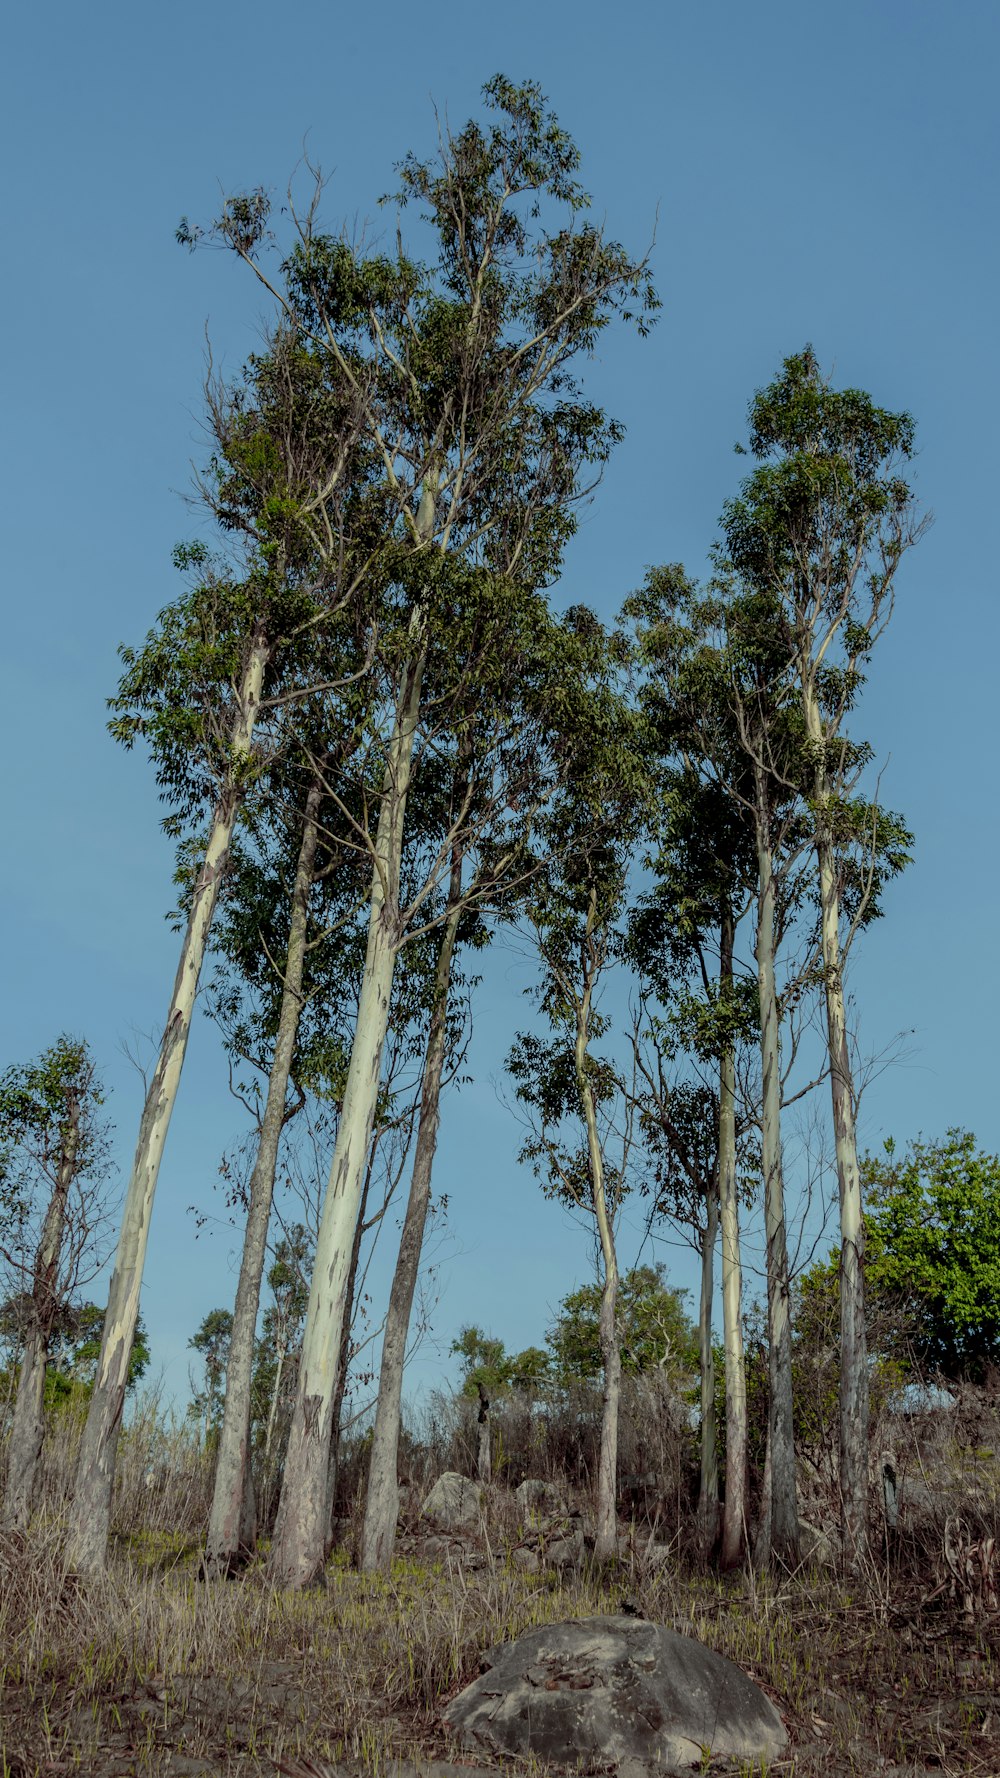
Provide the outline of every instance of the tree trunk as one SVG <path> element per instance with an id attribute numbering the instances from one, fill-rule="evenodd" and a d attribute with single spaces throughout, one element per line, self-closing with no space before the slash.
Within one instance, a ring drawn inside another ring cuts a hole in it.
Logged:
<path id="1" fill-rule="evenodd" d="M 477 1421 L 478 1431 L 477 1454 L 477 1479 L 481 1482 L 487 1484 L 491 1482 L 492 1476 L 490 1401 L 481 1382 L 478 1385 L 479 1407 Z"/>
<path id="2" fill-rule="evenodd" d="M 342 1417 L 351 1353 L 350 1334 L 353 1328 L 356 1287 L 366 1213 L 375 1155 L 373 1142 L 370 1150 L 353 1241 L 345 1294 L 344 1321 L 344 1336 L 341 1342 L 332 1408 L 326 1491 L 326 1540 L 324 1556 L 328 1556 L 334 1544 L 334 1524 L 339 1476 L 339 1466 Z"/>
<path id="3" fill-rule="evenodd" d="M 75 1494 L 70 1514 L 67 1565 L 82 1572 L 99 1572 L 105 1567 L 111 1514 L 115 1461 L 157 1178 L 181 1074 L 201 968 L 242 794 L 242 782 L 259 706 L 269 647 L 258 633 L 253 642 L 240 687 L 238 711 L 230 743 L 232 766 L 215 809 L 201 869 L 192 897 L 180 959 L 156 1067 L 147 1094 L 125 1202 L 94 1387 L 80 1448 Z"/>
<path id="4" fill-rule="evenodd" d="M 378 1398 L 371 1454 L 361 1552 L 362 1572 L 389 1571 L 394 1546 L 398 1511 L 398 1450 L 401 1419 L 401 1398 L 406 1345 L 430 1198 L 432 1172 L 438 1132 L 441 1081 L 446 1051 L 448 997 L 453 953 L 460 915 L 461 860 L 453 861 L 450 897 L 452 905 L 444 927 L 436 969 L 434 1000 L 425 1055 L 416 1148 L 410 1190 L 390 1295 L 383 1339 Z"/>
<path id="5" fill-rule="evenodd" d="M 593 1204 L 599 1235 L 604 1275 L 599 1322 L 599 1334 L 603 1364 L 603 1393 L 594 1560 L 598 1563 L 611 1561 L 617 1553 L 617 1471 L 618 1425 L 621 1383 L 621 1357 L 617 1323 L 617 1299 L 619 1280 L 614 1234 L 606 1197 L 603 1159 L 594 1097 L 586 1066 L 594 970 L 586 962 L 584 989 L 578 1010 L 575 1055 L 576 1078 L 586 1129 Z M 591 891 L 585 943 L 591 949 L 597 917 L 596 893 Z"/>
<path id="6" fill-rule="evenodd" d="M 717 1432 L 715 1398 L 715 1369 L 712 1336 L 712 1317 L 714 1293 L 714 1268 L 719 1222 L 719 1203 L 717 1179 L 709 1182 L 706 1194 L 706 1226 L 702 1235 L 702 1261 L 699 1315 L 699 1359 L 701 1394 L 700 1459 L 700 1479 L 698 1513 L 700 1534 L 703 1548 L 709 1552 L 714 1545 L 719 1527 L 719 1489 Z"/>
<path id="7" fill-rule="evenodd" d="M 732 1042 L 725 1044 L 720 1059 L 718 1152 L 725 1366 L 726 1439 L 725 1495 L 720 1563 L 724 1570 L 740 1565 L 745 1550 L 747 1517 L 747 1405 L 741 1298 L 742 1282 L 735 1124 L 735 1062 Z M 727 901 L 723 904 L 720 931 L 720 1000 L 731 996 L 733 977 L 733 917 Z"/>
<path id="8" fill-rule="evenodd" d="M 840 1298 L 840 1478 L 844 1559 L 851 1570 L 861 1563 L 868 1551 L 868 1486 L 869 1386 L 864 1281 L 864 1230 L 856 1132 L 853 1079 L 848 1047 L 839 939 L 839 898 L 830 847 L 825 841 L 818 847 L 822 898 L 822 934 L 831 1083 L 841 1221 Z"/>
<path id="9" fill-rule="evenodd" d="M 7 1448 L 8 1472 L 3 1514 L 4 1529 L 27 1529 L 31 1517 L 44 1432 L 44 1387 L 49 1343 L 57 1305 L 56 1292 L 68 1193 L 75 1173 L 79 1143 L 80 1103 L 75 1093 L 69 1096 L 68 1113 L 61 1137 L 59 1162 L 52 1196 L 47 1208 L 35 1261 L 30 1316 L 20 1370 L 12 1426 Z"/>
<path id="10" fill-rule="evenodd" d="M 804 703 L 807 729 L 817 757 L 815 800 L 817 811 L 816 847 L 821 897 L 821 935 L 841 1230 L 840 1283 L 840 1477 L 844 1561 L 850 1570 L 860 1565 L 868 1551 L 868 1488 L 869 1388 L 864 1280 L 864 1230 L 857 1144 L 853 1075 L 848 1048 L 840 939 L 840 899 L 833 849 L 828 830 L 829 786 L 822 719 L 811 680 L 804 679 Z"/>
<path id="11" fill-rule="evenodd" d="M 418 603 L 408 626 L 411 652 L 402 673 L 376 835 L 367 950 L 345 1092 L 318 1237 L 304 1332 L 297 1390 L 269 1570 L 278 1585 L 301 1587 L 313 1581 L 326 1558 L 330 1522 L 329 1497 L 332 1409 L 345 1326 L 345 1307 L 350 1263 L 378 1097 L 394 967 L 399 939 L 399 896 L 406 807 L 414 754 L 426 653 L 427 609 Z M 432 541 L 439 479 L 432 473 L 425 481 L 415 528 L 418 549 Z"/>
<path id="12" fill-rule="evenodd" d="M 224 1413 L 218 1451 L 205 1561 L 211 1571 L 229 1573 L 253 1552 L 257 1530 L 244 1506 L 250 1463 L 251 1390 L 255 1336 L 280 1139 L 286 1118 L 286 1101 L 302 1006 L 302 986 L 309 917 L 308 902 L 314 874 L 321 792 L 319 783 L 313 782 L 306 799 L 302 835 L 291 901 L 289 935 L 278 1027 L 258 1150 L 249 1189 L 249 1204 L 228 1361 Z"/>
<path id="13" fill-rule="evenodd" d="M 790 1300 L 780 1123 L 781 1092 L 779 1014 L 775 975 L 775 907 L 776 889 L 763 775 L 758 767 L 756 826 L 758 870 L 757 958 L 761 1024 L 762 1104 L 762 1152 L 764 1181 L 768 1321 L 769 1429 L 771 1458 L 770 1551 L 785 1566 L 793 1570 L 799 1561 L 799 1532 L 795 1468 Z"/>

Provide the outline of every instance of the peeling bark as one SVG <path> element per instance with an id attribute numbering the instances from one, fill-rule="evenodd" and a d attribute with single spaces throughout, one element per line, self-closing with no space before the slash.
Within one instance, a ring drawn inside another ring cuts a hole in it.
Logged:
<path id="1" fill-rule="evenodd" d="M 146 1098 L 125 1201 L 114 1272 L 112 1277 L 97 1372 L 79 1454 L 75 1493 L 70 1515 L 67 1548 L 67 1566 L 82 1572 L 100 1572 L 106 1565 L 116 1454 L 149 1235 L 149 1224 L 160 1164 L 181 1075 L 197 989 L 219 890 L 227 866 L 232 834 L 242 798 L 242 778 L 254 730 L 270 648 L 259 633 L 252 645 L 240 689 L 237 715 L 230 743 L 232 765 L 214 812 L 210 835 L 192 898 L 175 982 L 156 1065 Z"/>
<path id="2" fill-rule="evenodd" d="M 740 1564 L 746 1547 L 747 1507 L 747 1424 L 746 1379 L 741 1306 L 742 1278 L 736 1162 L 735 1101 L 735 1064 L 732 1043 L 727 1043 L 720 1058 L 718 1152 L 725 1366 L 726 1439 L 725 1494 L 720 1564 L 724 1570 Z M 721 920 L 720 969 L 720 998 L 731 994 L 733 975 L 733 917 L 728 903 L 723 904 Z"/>
<path id="3" fill-rule="evenodd" d="M 761 1024 L 762 1106 L 762 1151 L 764 1178 L 768 1327 L 770 1489 L 769 1552 L 791 1570 L 799 1561 L 799 1530 L 795 1468 L 790 1298 L 780 1121 L 781 1097 L 779 1013 L 775 974 L 775 930 L 776 888 L 763 771 L 757 767 L 756 843 L 758 864 L 757 957 Z"/>
<path id="4" fill-rule="evenodd" d="M 225 1403 L 217 1459 L 205 1558 L 207 1568 L 228 1573 L 253 1552 L 256 1536 L 250 1457 L 251 1390 L 255 1336 L 280 1140 L 286 1117 L 286 1101 L 302 1006 L 302 984 L 308 932 L 308 902 L 314 874 L 321 793 L 319 783 L 312 784 L 306 798 L 302 835 L 291 901 L 289 935 L 278 1027 L 258 1150 L 249 1189 L 249 1203 L 227 1370 Z M 277 1396 L 272 1403 L 272 1422 Z"/>
<path id="5" fill-rule="evenodd" d="M 32 1512 L 44 1432 L 44 1389 L 49 1347 L 57 1307 L 56 1292 L 68 1194 L 75 1174 L 79 1144 L 80 1103 L 76 1092 L 71 1092 L 61 1137 L 59 1162 L 52 1196 L 47 1207 L 35 1262 L 30 1314 L 21 1364 L 11 1432 L 7 1448 L 8 1471 L 2 1521 L 5 1530 L 28 1529 Z"/>

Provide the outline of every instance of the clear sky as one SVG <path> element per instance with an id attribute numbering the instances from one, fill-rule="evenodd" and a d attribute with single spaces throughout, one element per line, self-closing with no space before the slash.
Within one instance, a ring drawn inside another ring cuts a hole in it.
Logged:
<path id="1" fill-rule="evenodd" d="M 173 975 L 171 861 L 148 763 L 117 751 L 103 729 L 121 641 L 138 642 L 178 587 L 169 551 L 201 523 L 183 502 L 204 443 L 199 420 L 207 327 L 217 361 L 234 370 L 258 340 L 262 299 L 229 256 L 183 253 L 172 239 L 179 216 L 210 220 L 222 190 L 261 184 L 281 193 L 303 149 L 328 172 L 327 216 L 387 223 L 376 206 L 405 150 L 432 147 L 435 103 L 460 125 L 491 72 L 538 79 L 578 144 L 597 215 L 633 250 L 649 244 L 664 310 L 653 338 L 607 337 L 588 383 L 628 430 L 569 555 L 559 599 L 586 600 L 609 618 L 651 563 L 680 560 L 699 573 L 741 466 L 732 453 L 751 393 L 808 340 L 833 376 L 917 417 L 916 487 L 936 523 L 901 571 L 897 615 L 874 661 L 862 719 L 885 765 L 883 792 L 917 833 L 916 865 L 889 893 L 886 919 L 866 937 L 853 976 L 866 1049 L 910 1029 L 909 1060 L 880 1076 L 864 1102 L 868 1142 L 967 1125 L 994 1151 L 1000 1146 L 997 1071 L 996 599 L 999 9 L 989 0 L 879 0 L 581 4 L 549 0 L 426 10 L 387 0 L 371 11 L 308 0 L 77 6 L 60 0 L 7 15 L 2 100 L 5 268 L 2 281 L 4 568 L 1 1065 L 29 1057 L 65 1029 L 88 1037 L 109 1086 L 126 1170 L 140 1111 L 140 1082 L 119 1051 L 135 1030 L 159 1032 Z M 540 1341 L 558 1298 L 588 1274 L 588 1244 L 515 1167 L 519 1132 L 493 1086 L 514 1027 L 525 1015 L 523 962 L 498 954 L 479 993 L 471 1085 L 444 1107 L 437 1187 L 450 1193 L 450 1240 L 436 1322 L 442 1349 L 472 1319 L 519 1345 Z M 193 1239 L 186 1204 L 209 1199 L 221 1149 L 242 1129 L 210 1026 L 193 1035 L 155 1209 L 143 1310 L 169 1394 L 185 1393 L 188 1338 L 208 1309 L 231 1302 L 236 1279 L 226 1235 Z M 430 1381 L 448 1362 L 428 1348 L 418 1374 Z M 663 1249 L 678 1283 L 693 1283 L 690 1265 Z"/>

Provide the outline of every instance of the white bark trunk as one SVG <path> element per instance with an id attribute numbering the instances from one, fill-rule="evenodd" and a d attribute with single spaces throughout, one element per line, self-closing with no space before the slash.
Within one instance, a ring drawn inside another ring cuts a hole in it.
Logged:
<path id="1" fill-rule="evenodd" d="M 106 1563 L 117 1447 L 149 1234 L 149 1225 L 160 1163 L 179 1084 L 202 964 L 242 794 L 240 787 L 245 760 L 251 746 L 269 650 L 262 639 L 256 639 L 245 668 L 231 741 L 233 769 L 217 803 L 202 865 L 192 898 L 180 959 L 156 1067 L 147 1094 L 125 1203 L 95 1382 L 79 1455 L 75 1495 L 70 1516 L 67 1549 L 68 1566 L 83 1572 L 101 1571 Z"/>
<path id="2" fill-rule="evenodd" d="M 62 1135 L 58 1168 L 52 1196 L 46 1210 L 35 1263 L 29 1324 L 21 1364 L 12 1425 L 7 1449 L 8 1472 L 3 1515 L 4 1529 L 27 1529 L 32 1513 L 44 1432 L 44 1388 L 49 1344 L 57 1303 L 55 1298 L 69 1190 L 75 1173 L 79 1143 L 80 1104 L 73 1093 Z"/>
<path id="3" fill-rule="evenodd" d="M 735 1065 L 732 1045 L 727 1045 L 720 1058 L 718 1151 L 725 1365 L 726 1441 L 725 1494 L 720 1564 L 724 1570 L 740 1564 L 746 1547 L 747 1519 L 747 1409 L 745 1360 L 742 1321 L 742 1280 L 735 1128 Z M 724 907 L 721 925 L 720 992 L 728 995 L 732 986 L 733 929 L 731 911 Z"/>
<path id="4" fill-rule="evenodd" d="M 345 1324 L 346 1288 L 379 1090 L 393 973 L 398 941 L 399 887 L 406 804 L 419 711 L 424 658 L 422 645 L 406 667 L 397 710 L 376 837 L 368 941 L 349 1071 L 317 1243 L 280 1504 L 270 1560 L 271 1575 L 282 1586 L 305 1586 L 315 1578 L 325 1558 L 328 1529 L 327 1499 L 333 1400 Z"/>
<path id="5" fill-rule="evenodd" d="M 715 1395 L 715 1368 L 712 1338 L 712 1316 L 714 1296 L 714 1271 L 719 1222 L 719 1203 L 717 1181 L 713 1179 L 709 1183 L 706 1194 L 706 1226 L 702 1236 L 702 1258 L 699 1315 L 699 1348 L 701 1411 L 700 1442 L 699 1530 L 703 1548 L 707 1551 L 714 1546 L 719 1526 L 719 1493 L 718 1452 Z"/>
<path id="6" fill-rule="evenodd" d="M 308 929 L 308 903 L 314 875 L 321 791 L 314 783 L 307 794 L 302 835 L 291 901 L 289 935 L 278 1027 L 257 1156 L 249 1188 L 249 1204 L 227 1369 L 225 1404 L 218 1450 L 205 1560 L 208 1569 L 228 1573 L 254 1551 L 256 1533 L 251 1512 L 250 1447 L 251 1392 L 255 1336 L 280 1140 L 286 1114 L 286 1101 L 302 1006 L 302 986 Z"/>
<path id="7" fill-rule="evenodd" d="M 771 1460 L 770 1553 L 791 1570 L 799 1564 L 799 1532 L 795 1467 L 790 1299 L 780 1123 L 781 1093 L 779 1013 L 775 977 L 775 882 L 766 804 L 766 788 L 758 769 L 756 828 L 758 871 L 757 957 L 761 1024 L 762 1104 L 762 1153 L 764 1177 L 768 1326 L 769 1424 Z"/>
<path id="8" fill-rule="evenodd" d="M 410 1190 L 389 1301 L 382 1348 L 379 1389 L 370 1462 L 360 1564 L 363 1572 L 390 1571 L 398 1513 L 398 1450 L 401 1419 L 401 1398 L 406 1344 L 430 1198 L 432 1171 L 438 1133 L 441 1080 L 446 1050 L 447 1010 L 452 958 L 460 911 L 454 907 L 445 924 L 436 971 L 433 1010 L 426 1049 L 417 1140 Z M 453 874 L 452 900 L 456 900 Z"/>

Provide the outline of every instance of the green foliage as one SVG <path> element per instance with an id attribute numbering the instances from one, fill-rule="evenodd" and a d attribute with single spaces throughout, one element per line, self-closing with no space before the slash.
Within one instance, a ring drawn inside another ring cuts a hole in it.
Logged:
<path id="1" fill-rule="evenodd" d="M 233 1322 L 232 1312 L 225 1309 L 216 1309 L 209 1312 L 187 1345 L 200 1354 L 204 1365 L 204 1389 L 196 1395 L 189 1408 L 190 1417 L 204 1420 L 206 1430 L 215 1431 L 220 1427 L 225 1397 L 225 1384 Z"/>
<path id="2" fill-rule="evenodd" d="M 58 1332 L 52 1346 L 52 1364 L 47 1373 L 46 1384 L 47 1399 L 56 1402 L 89 1398 L 96 1374 L 107 1308 L 88 1301 L 77 1308 Z M 140 1313 L 138 1317 L 127 1372 L 126 1389 L 130 1394 L 147 1371 L 151 1357 L 148 1333 Z"/>
<path id="3" fill-rule="evenodd" d="M 633 1375 L 660 1369 L 672 1382 L 688 1376 L 698 1365 L 698 1333 L 688 1318 L 682 1293 L 667 1284 L 662 1265 L 635 1267 L 621 1277 L 616 1308 L 624 1375 Z M 548 1335 L 556 1377 L 562 1385 L 600 1378 L 603 1368 L 599 1331 L 601 1287 L 596 1281 L 572 1292 L 562 1301 L 560 1313 Z"/>
<path id="4" fill-rule="evenodd" d="M 865 1157 L 862 1173 L 866 1203 L 867 1278 L 869 1290 L 896 1306 L 905 1323 L 919 1364 L 953 1378 L 980 1376 L 987 1365 L 1000 1365 L 1000 1157 L 978 1152 L 973 1134 L 952 1128 L 943 1140 L 912 1142 L 900 1159 L 889 1143 L 883 1159 Z"/>

